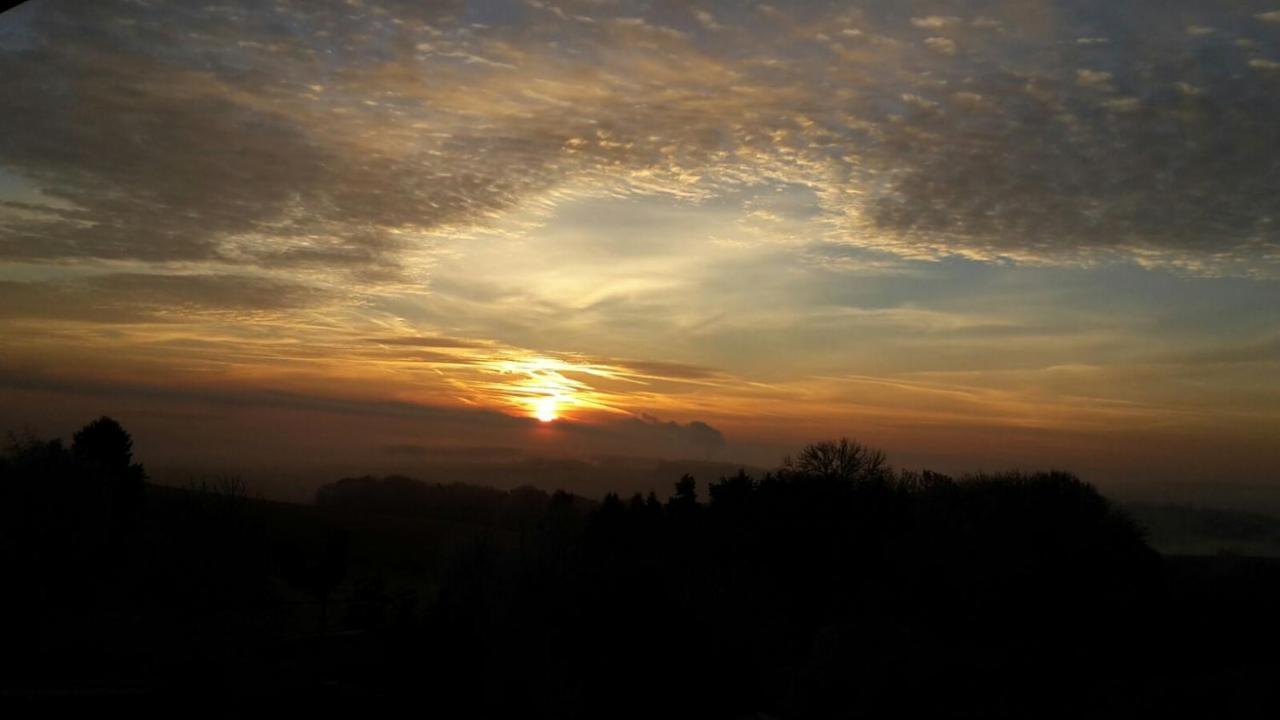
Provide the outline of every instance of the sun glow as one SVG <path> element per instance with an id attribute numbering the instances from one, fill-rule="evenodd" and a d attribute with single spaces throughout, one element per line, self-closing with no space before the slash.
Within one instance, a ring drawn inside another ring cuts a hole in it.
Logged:
<path id="1" fill-rule="evenodd" d="M 477 403 L 483 405 L 491 401 L 521 415 L 547 423 L 563 419 L 580 411 L 591 413 L 625 413 L 617 408 L 618 392 L 603 392 L 595 388 L 588 380 L 618 384 L 643 385 L 641 380 L 627 377 L 624 370 L 608 365 L 539 356 L 517 356 L 513 353 L 508 357 L 490 359 L 478 364 L 486 371 L 484 376 L 458 383 L 476 396 Z"/>
<path id="2" fill-rule="evenodd" d="M 551 395 L 537 399 L 534 403 L 534 410 L 533 414 L 535 418 L 542 422 L 547 423 L 554 421 L 559 417 L 558 411 L 559 399 Z"/>

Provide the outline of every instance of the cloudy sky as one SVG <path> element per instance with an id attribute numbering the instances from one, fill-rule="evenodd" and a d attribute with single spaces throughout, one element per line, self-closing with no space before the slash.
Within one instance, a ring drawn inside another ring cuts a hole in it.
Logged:
<path id="1" fill-rule="evenodd" d="M 0 422 L 60 434 L 98 413 L 114 414 L 134 430 L 142 456 L 206 462 L 241 456 L 375 459 L 389 448 L 510 452 L 562 457 L 625 454 L 770 464 L 800 443 L 844 433 L 884 447 L 898 465 L 941 469 L 1066 466 L 1107 487 L 1130 482 L 1280 482 L 1280 2 L 1271 1 L 713 2 L 602 0 L 308 0 L 184 2 L 33 0 L 0 17 Z"/>

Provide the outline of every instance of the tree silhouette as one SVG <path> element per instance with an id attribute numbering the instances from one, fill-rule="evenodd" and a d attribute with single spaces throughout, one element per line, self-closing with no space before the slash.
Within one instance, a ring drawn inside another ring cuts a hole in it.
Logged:
<path id="1" fill-rule="evenodd" d="M 104 472 L 119 474 L 125 473 L 132 466 L 132 437 L 116 420 L 103 416 L 89 423 L 73 435 L 72 451 L 80 462 L 91 468 Z"/>
<path id="2" fill-rule="evenodd" d="M 696 482 L 695 478 L 685 473 L 675 484 L 675 494 L 669 499 L 669 504 L 679 507 L 691 507 L 695 505 L 697 501 Z"/>
<path id="3" fill-rule="evenodd" d="M 788 458 L 784 460 L 784 466 L 793 472 L 829 479 L 851 481 L 881 479 L 887 474 L 888 468 L 884 452 L 842 437 L 839 441 L 824 441 L 807 445 L 794 460 Z"/>
<path id="4" fill-rule="evenodd" d="M 96 486 L 103 495 L 108 507 L 108 514 L 117 526 L 128 526 L 135 522 L 142 499 L 146 475 L 142 465 L 133 463 L 131 435 L 113 418 L 103 416 L 91 422 L 74 434 L 71 452 L 85 479 Z"/>

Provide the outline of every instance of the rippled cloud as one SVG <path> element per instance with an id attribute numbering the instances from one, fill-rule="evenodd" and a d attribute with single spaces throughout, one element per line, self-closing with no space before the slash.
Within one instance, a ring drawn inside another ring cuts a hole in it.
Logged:
<path id="1" fill-rule="evenodd" d="M 554 203 L 566 193 L 662 193 L 702 203 L 779 183 L 799 183 L 820 199 L 813 230 L 837 241 L 920 258 L 954 254 L 1051 262 L 1127 257 L 1202 272 L 1248 274 L 1273 270 L 1277 251 L 1277 175 L 1280 30 L 1266 5 L 1142 2 L 1118 10 L 1106 3 L 867 3 L 852 11 L 833 5 L 518 3 L 32 3 L 6 17 L 0 68 L 15 84 L 7 95 L 0 163 L 44 199 L 6 204 L 0 253 L 19 260 L 90 258 L 186 262 L 357 276 L 369 284 L 418 278 L 444 239 L 455 242 L 506 211 Z"/>

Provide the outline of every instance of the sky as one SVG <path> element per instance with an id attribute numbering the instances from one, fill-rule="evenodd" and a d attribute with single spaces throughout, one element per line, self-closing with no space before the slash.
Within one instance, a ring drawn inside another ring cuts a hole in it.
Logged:
<path id="1" fill-rule="evenodd" d="M 0 427 L 60 435 L 105 412 L 132 429 L 141 459 L 211 468 L 246 462 L 380 467 L 407 457 L 689 458 L 768 467 L 806 442 L 846 435 L 885 449 L 896 466 L 952 471 L 1064 467 L 1107 489 L 1190 485 L 1280 490 L 1280 4 L 1270 1 L 714 2 L 599 0 L 181 2 L 34 0 L 0 16 Z"/>

